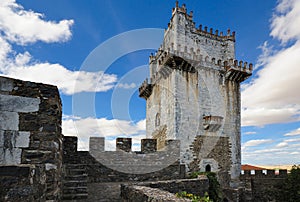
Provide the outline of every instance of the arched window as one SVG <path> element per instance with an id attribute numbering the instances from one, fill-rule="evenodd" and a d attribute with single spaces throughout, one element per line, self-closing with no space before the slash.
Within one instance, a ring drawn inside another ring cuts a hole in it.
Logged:
<path id="1" fill-rule="evenodd" d="M 156 127 L 160 126 L 160 114 L 158 113 L 156 114 L 155 125 Z"/>
<path id="2" fill-rule="evenodd" d="M 206 165 L 205 170 L 205 172 L 211 172 L 211 167 L 208 163 L 208 165 Z"/>

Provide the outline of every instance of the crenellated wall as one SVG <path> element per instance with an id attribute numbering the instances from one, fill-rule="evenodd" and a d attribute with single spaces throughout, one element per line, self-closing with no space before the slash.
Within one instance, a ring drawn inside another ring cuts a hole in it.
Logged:
<path id="1" fill-rule="evenodd" d="M 104 138 L 100 137 L 90 137 L 90 151 L 77 151 L 77 137 L 72 137 L 66 136 L 64 139 L 64 164 L 77 164 L 86 165 L 88 176 L 88 182 L 108 182 L 131 181 L 162 179 L 172 179 L 183 178 L 185 173 L 178 161 L 179 157 L 179 150 L 178 141 L 172 141 L 170 140 L 166 141 L 166 149 L 162 151 L 156 151 L 156 141 L 146 139 L 142 140 L 142 151 L 136 152 L 131 151 L 131 144 L 123 144 L 131 141 L 131 138 L 118 138 L 116 142 L 116 147 L 119 148 L 115 151 L 104 151 Z M 171 161 L 166 158 L 175 160 Z"/>
<path id="2" fill-rule="evenodd" d="M 275 201 L 274 195 L 273 194 L 281 190 L 278 190 L 280 186 L 277 185 L 281 185 L 285 182 L 288 175 L 286 170 L 281 170 L 277 171 L 273 170 L 256 170 L 251 172 L 250 170 L 244 170 L 241 175 L 240 177 L 242 185 L 244 188 L 243 194 L 241 195 L 244 201 L 253 201 L 255 198 L 255 201 Z"/>
<path id="3" fill-rule="evenodd" d="M 0 178 L 5 179 L 12 179 L 7 182 L 1 180 L 1 188 L 5 182 L 7 192 L 1 192 L 2 199 L 9 200 L 20 197 L 20 194 L 24 198 L 40 197 L 40 201 L 47 200 L 59 200 L 60 196 L 62 157 L 61 110 L 61 102 L 57 87 L 49 85 L 18 80 L 5 77 L 0 77 L 0 170 Z M 8 176 L 5 172 L 10 169 L 19 170 L 27 171 L 21 176 Z M 45 193 L 39 190 L 45 188 Z M 32 180 L 40 177 L 40 180 Z"/>

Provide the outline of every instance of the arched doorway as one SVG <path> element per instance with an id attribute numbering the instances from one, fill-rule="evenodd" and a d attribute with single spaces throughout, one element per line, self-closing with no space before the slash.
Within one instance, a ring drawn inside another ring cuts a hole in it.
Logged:
<path id="1" fill-rule="evenodd" d="M 208 163 L 208 165 L 206 165 L 205 170 L 205 172 L 211 172 L 211 167 Z"/>

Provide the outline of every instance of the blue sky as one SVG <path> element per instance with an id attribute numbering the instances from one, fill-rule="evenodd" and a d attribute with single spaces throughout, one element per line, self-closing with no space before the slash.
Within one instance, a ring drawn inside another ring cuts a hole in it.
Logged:
<path id="1" fill-rule="evenodd" d="M 161 43 L 163 30 L 171 18 L 171 10 L 175 5 L 175 0 L 133 0 L 129 1 L 113 0 L 92 0 L 86 1 L 62 0 L 1 0 L 0 5 L 0 74 L 21 79 L 58 85 L 63 103 L 63 134 L 68 135 L 79 135 L 80 143 L 79 148 L 83 149 L 87 147 L 89 136 L 106 136 L 111 145 L 116 136 L 129 136 L 134 138 L 135 148 L 137 148 L 139 140 L 145 135 L 145 101 L 138 97 L 137 88 L 147 75 L 148 56 Z M 236 32 L 236 58 L 256 64 L 252 78 L 242 84 L 242 163 L 266 165 L 300 164 L 300 73 L 299 69 L 300 59 L 300 2 L 296 0 L 242 0 L 207 0 L 197 1 L 187 0 L 178 3 L 186 3 L 188 11 L 193 10 L 196 27 L 200 24 L 225 32 L 229 28 Z M 117 41 L 123 37 L 134 36 L 136 30 L 146 33 L 133 38 L 133 43 Z M 110 64 L 104 63 L 112 59 Z M 145 44 L 138 41 L 145 40 Z"/>

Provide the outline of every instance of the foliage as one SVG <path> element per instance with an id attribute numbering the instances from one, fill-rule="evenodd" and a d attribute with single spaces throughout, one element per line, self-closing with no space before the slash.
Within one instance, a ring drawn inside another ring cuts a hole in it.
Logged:
<path id="1" fill-rule="evenodd" d="M 192 200 L 192 202 L 213 202 L 209 197 L 207 192 L 205 192 L 205 195 L 203 197 L 199 196 L 189 193 L 188 193 L 185 191 L 182 192 L 174 194 L 177 196 L 175 197 L 182 198 L 187 198 Z"/>
<path id="2" fill-rule="evenodd" d="M 200 175 L 206 175 L 206 172 L 193 172 L 191 173 L 190 173 L 189 177 L 192 178 L 197 178 L 199 174 Z"/>
<path id="3" fill-rule="evenodd" d="M 291 170 L 291 171 L 288 175 L 287 179 L 286 179 L 285 183 L 282 184 L 276 187 L 280 189 L 276 195 L 276 199 L 277 201 L 294 202 L 300 202 L 300 165 L 296 166 L 297 165 L 294 165 Z"/>
<path id="4" fill-rule="evenodd" d="M 190 174 L 190 178 L 197 178 L 199 174 L 200 175 L 206 175 L 209 180 L 209 187 L 208 194 L 211 199 L 215 202 L 219 202 L 222 201 L 222 191 L 219 183 L 217 179 L 216 173 L 212 172 L 194 172 Z"/>

